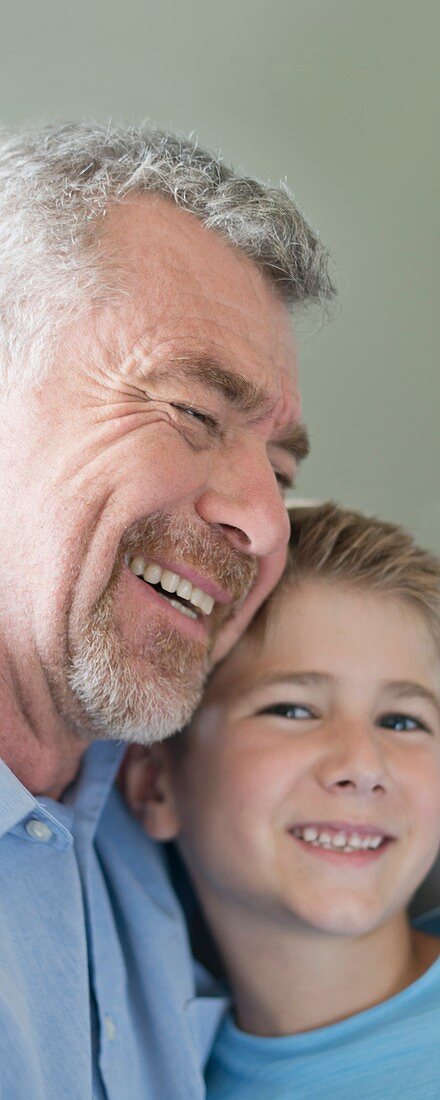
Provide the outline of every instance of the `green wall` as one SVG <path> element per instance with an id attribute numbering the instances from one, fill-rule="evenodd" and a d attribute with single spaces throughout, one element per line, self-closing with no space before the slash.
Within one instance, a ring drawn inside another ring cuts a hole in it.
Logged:
<path id="1" fill-rule="evenodd" d="M 265 178 L 287 177 L 301 205 L 333 250 L 341 287 L 339 316 L 318 333 L 310 322 L 303 326 L 301 375 L 305 409 L 313 440 L 313 452 L 299 479 L 300 496 L 331 497 L 406 523 L 428 544 L 440 551 L 439 430 L 440 390 L 438 356 L 438 120 L 439 81 L 437 59 L 440 24 L 440 5 L 434 0 L 262 0 L 124 2 L 75 0 L 70 6 L 59 0 L 14 0 L 0 18 L 0 113 L 5 123 L 46 117 L 150 120 L 186 133 L 192 130 L 246 170 Z"/>

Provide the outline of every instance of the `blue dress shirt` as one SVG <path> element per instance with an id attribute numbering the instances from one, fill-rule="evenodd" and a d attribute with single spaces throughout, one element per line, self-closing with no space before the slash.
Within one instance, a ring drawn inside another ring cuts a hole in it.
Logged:
<path id="1" fill-rule="evenodd" d="M 162 849 L 150 841 L 129 812 L 112 784 L 124 749 L 109 742 L 96 742 L 86 753 L 79 777 L 61 803 L 48 798 L 34 798 L 0 760 L 0 1100 L 203 1100 L 203 1066 L 224 1006 L 205 972 L 193 966 L 183 914 L 168 879 Z"/>

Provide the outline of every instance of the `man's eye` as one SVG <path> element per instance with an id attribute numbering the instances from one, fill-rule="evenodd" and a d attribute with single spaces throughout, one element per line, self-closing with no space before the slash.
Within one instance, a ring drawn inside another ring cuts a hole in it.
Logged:
<path id="1" fill-rule="evenodd" d="M 173 402 L 173 407 L 184 414 L 188 418 L 199 422 L 203 425 L 210 431 L 214 432 L 217 428 L 217 423 L 214 417 L 194 407 Z"/>
<path id="2" fill-rule="evenodd" d="M 292 477 L 280 471 L 274 470 L 275 477 L 280 488 L 283 493 L 294 489 L 294 483 Z"/>
<path id="3" fill-rule="evenodd" d="M 307 707 L 298 704 L 286 703 L 276 703 L 257 711 L 258 715 L 275 715 L 292 720 L 311 719 L 315 717 L 312 711 Z"/>
<path id="4" fill-rule="evenodd" d="M 382 715 L 378 721 L 378 725 L 382 728 L 394 730 L 397 732 L 410 732 L 420 729 L 426 732 L 430 732 L 429 727 L 420 719 L 416 716 L 408 715 L 404 713 L 397 712 Z"/>

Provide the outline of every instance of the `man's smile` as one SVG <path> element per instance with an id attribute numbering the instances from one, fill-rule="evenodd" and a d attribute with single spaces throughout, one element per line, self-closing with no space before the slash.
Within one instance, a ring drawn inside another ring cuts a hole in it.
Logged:
<path id="1" fill-rule="evenodd" d="M 215 634 L 224 622 L 245 599 L 252 585 L 254 571 L 252 567 L 243 572 L 240 585 L 237 578 L 228 588 L 212 578 L 195 569 L 192 564 L 169 561 L 153 559 L 147 554 L 127 552 L 124 556 L 125 566 L 135 578 L 150 589 L 150 594 L 157 603 L 166 604 L 186 619 L 186 623 L 180 625 L 189 627 L 188 619 L 199 627 L 205 637 L 208 627 L 208 619 L 212 618 L 209 624 L 210 632 Z"/>
<path id="2" fill-rule="evenodd" d="M 163 567 L 156 561 L 149 561 L 142 555 L 138 554 L 134 556 L 125 558 L 129 567 L 133 574 L 152 586 L 167 598 L 174 595 L 174 599 L 169 599 L 172 605 L 189 613 L 190 617 L 197 618 L 198 613 L 210 615 L 215 605 L 215 597 L 199 585 L 191 582 L 189 578 L 182 573 L 167 567 Z M 220 602 L 227 602 L 226 598 L 223 598 Z M 210 584 L 207 580 L 206 587 Z"/>

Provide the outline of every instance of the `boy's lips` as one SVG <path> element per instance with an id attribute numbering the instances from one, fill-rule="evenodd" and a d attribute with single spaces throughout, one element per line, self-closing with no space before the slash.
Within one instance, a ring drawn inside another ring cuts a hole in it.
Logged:
<path id="1" fill-rule="evenodd" d="M 378 826 L 371 824 L 342 821 L 314 822 L 300 823 L 289 828 L 289 832 L 297 839 L 311 847 L 339 854 L 355 853 L 360 854 L 381 850 L 391 841 L 397 838 Z"/>

